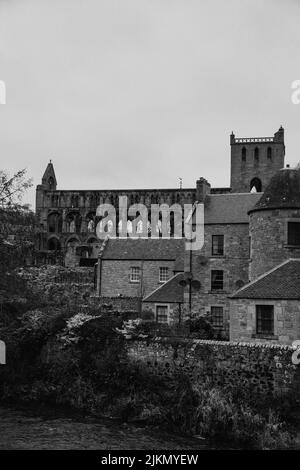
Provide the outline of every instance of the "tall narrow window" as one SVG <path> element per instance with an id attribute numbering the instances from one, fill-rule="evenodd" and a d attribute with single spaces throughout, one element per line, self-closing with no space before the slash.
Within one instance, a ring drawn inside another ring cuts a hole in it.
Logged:
<path id="1" fill-rule="evenodd" d="M 245 162 L 246 160 L 247 151 L 245 147 L 243 147 L 242 150 L 242 161 Z"/>
<path id="2" fill-rule="evenodd" d="M 140 267 L 131 267 L 130 280 L 132 282 L 139 283 L 140 281 Z"/>
<path id="3" fill-rule="evenodd" d="M 156 306 L 156 319 L 158 323 L 168 323 L 168 306 L 164 306 L 160 305 L 161 306 Z"/>
<path id="4" fill-rule="evenodd" d="M 254 151 L 254 158 L 257 163 L 259 160 L 259 149 L 256 147 Z"/>
<path id="5" fill-rule="evenodd" d="M 272 149 L 273 148 L 269 147 L 267 149 L 267 159 L 271 161 L 272 159 Z"/>
<path id="6" fill-rule="evenodd" d="M 288 222 L 288 245 L 296 246 L 300 246 L 300 222 Z"/>
<path id="7" fill-rule="evenodd" d="M 222 270 L 212 270 L 211 273 L 211 289 L 212 291 L 217 290 L 223 290 L 223 274 L 224 274 Z"/>
<path id="8" fill-rule="evenodd" d="M 223 256 L 224 254 L 224 235 L 213 235 L 212 238 L 212 255 L 215 256 Z"/>
<path id="9" fill-rule="evenodd" d="M 212 306 L 211 309 L 211 319 L 213 327 L 217 329 L 222 329 L 224 325 L 223 311 L 223 307 L 217 306 Z"/>
<path id="10" fill-rule="evenodd" d="M 256 305 L 256 330 L 257 334 L 266 335 L 274 335 L 274 306 L 272 305 Z"/>
<path id="11" fill-rule="evenodd" d="M 169 271 L 168 267 L 160 267 L 159 270 L 159 282 L 163 283 L 167 281 L 169 277 Z"/>

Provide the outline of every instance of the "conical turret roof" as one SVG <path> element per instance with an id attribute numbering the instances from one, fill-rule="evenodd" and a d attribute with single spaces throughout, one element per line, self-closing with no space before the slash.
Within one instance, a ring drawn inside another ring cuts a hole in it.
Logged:
<path id="1" fill-rule="evenodd" d="M 274 175 L 262 196 L 256 204 L 253 209 L 250 210 L 249 213 L 256 211 L 270 209 L 293 208 L 300 208 L 300 164 L 295 168 L 285 168 L 280 170 Z"/>

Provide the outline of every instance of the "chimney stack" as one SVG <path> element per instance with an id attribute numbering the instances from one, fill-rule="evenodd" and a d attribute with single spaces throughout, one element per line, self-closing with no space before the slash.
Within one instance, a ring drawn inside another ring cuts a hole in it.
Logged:
<path id="1" fill-rule="evenodd" d="M 210 194 L 210 190 L 211 186 L 205 178 L 201 177 L 196 181 L 196 200 L 200 203 L 204 203 L 205 200 L 207 195 Z"/>

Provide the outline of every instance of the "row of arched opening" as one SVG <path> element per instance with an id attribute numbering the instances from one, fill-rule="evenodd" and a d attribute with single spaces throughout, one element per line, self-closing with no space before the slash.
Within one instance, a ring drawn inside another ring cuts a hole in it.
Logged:
<path id="1" fill-rule="evenodd" d="M 52 237 L 47 240 L 47 250 L 54 251 L 60 251 L 62 248 L 62 246 L 59 238 L 55 236 Z M 69 248 L 75 248 L 80 245 L 84 245 L 83 244 L 77 237 L 71 237 L 66 241 L 65 246 L 65 247 L 68 251 Z M 92 245 L 99 242 L 96 237 L 89 237 L 84 244 L 88 245 Z"/>
<path id="2" fill-rule="evenodd" d="M 187 203 L 194 203 L 196 197 L 194 193 L 190 193 L 186 194 L 181 192 L 174 192 L 167 194 L 154 193 L 147 195 L 141 194 L 137 192 L 127 196 L 129 205 L 136 204 L 147 201 L 151 204 L 160 204 L 165 203 L 176 204 L 181 204 L 182 200 Z M 85 207 L 85 200 L 78 195 L 68 196 L 68 201 L 64 200 L 64 197 L 58 194 L 49 195 L 50 201 L 50 206 L 54 208 L 59 207 L 63 201 L 66 203 L 68 207 L 74 208 Z M 89 207 L 96 208 L 101 202 L 113 205 L 115 207 L 117 207 L 119 203 L 119 198 L 120 194 L 117 193 L 113 195 L 101 196 L 98 194 L 91 194 L 87 199 Z"/>
<path id="3" fill-rule="evenodd" d="M 71 212 L 66 216 L 65 223 L 65 227 L 63 227 L 63 218 L 61 213 L 57 212 L 53 212 L 48 215 L 47 222 L 47 231 L 51 233 L 60 233 L 64 232 L 71 233 L 80 233 L 82 228 L 82 219 L 81 215 L 77 212 Z M 90 232 L 95 232 L 95 213 L 90 213 L 86 216 L 85 223 L 85 231 Z"/>
<path id="4" fill-rule="evenodd" d="M 266 156 L 268 161 L 272 161 L 273 155 L 272 147 L 267 147 L 266 152 Z M 257 147 L 256 146 L 253 153 L 254 157 L 254 161 L 258 163 L 259 161 L 260 153 L 260 149 Z M 247 148 L 243 146 L 241 154 L 242 156 L 242 162 L 246 162 L 247 158 Z"/>
<path id="5" fill-rule="evenodd" d="M 82 216 L 77 212 L 70 212 L 66 217 L 64 224 L 63 221 L 62 214 L 58 212 L 53 212 L 49 214 L 47 221 L 47 231 L 50 233 L 80 233 L 82 232 L 95 233 L 96 227 L 99 222 L 99 231 L 109 233 L 116 230 L 116 234 L 123 233 L 122 221 L 119 218 L 118 212 L 116 215 L 116 221 L 110 220 L 102 224 L 101 220 L 109 214 L 105 213 L 103 217 L 96 217 L 95 213 L 89 213 L 86 217 L 84 227 L 82 224 Z M 134 230 L 138 233 L 145 233 L 143 232 L 151 233 L 151 214 L 150 212 L 146 227 L 143 226 L 143 222 L 141 220 L 137 222 L 137 226 Z M 169 219 L 167 223 L 167 230 L 170 236 L 174 235 L 176 219 L 173 212 L 171 210 Z M 128 216 L 127 225 L 127 233 L 132 233 L 134 221 L 140 214 L 137 212 L 136 217 L 132 217 Z M 161 212 L 156 225 L 157 234 L 161 234 L 166 229 L 163 225 Z"/>

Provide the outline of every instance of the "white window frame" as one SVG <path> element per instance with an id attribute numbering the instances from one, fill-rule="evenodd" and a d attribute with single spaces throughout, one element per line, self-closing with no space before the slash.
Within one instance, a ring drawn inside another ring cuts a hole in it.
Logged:
<path id="1" fill-rule="evenodd" d="M 133 283 L 140 283 L 141 277 L 141 270 L 140 266 L 132 266 L 130 269 L 130 282 Z"/>
<path id="2" fill-rule="evenodd" d="M 159 283 L 164 283 L 168 281 L 169 279 L 169 267 L 167 266 L 163 266 L 159 267 Z M 164 269 L 166 273 L 166 277 L 164 276 L 162 276 L 162 272 Z"/>

